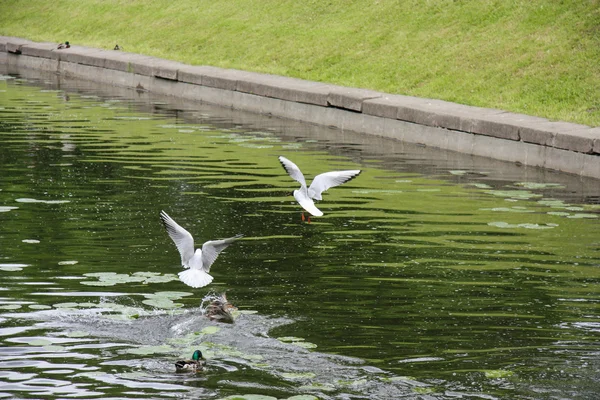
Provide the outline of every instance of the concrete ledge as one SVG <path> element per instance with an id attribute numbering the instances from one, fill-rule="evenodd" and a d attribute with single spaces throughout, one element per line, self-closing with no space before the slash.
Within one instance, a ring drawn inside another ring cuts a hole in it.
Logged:
<path id="1" fill-rule="evenodd" d="M 78 46 L 72 46 L 67 49 L 56 50 L 60 61 L 68 62 L 104 68 L 104 56 L 105 50 L 101 50 L 97 49 Z"/>
<path id="2" fill-rule="evenodd" d="M 331 86 L 324 84 L 285 77 L 254 73 L 245 73 L 237 83 L 236 90 L 242 92 L 262 96 L 297 102 L 325 106 L 329 105 L 327 100 Z"/>
<path id="3" fill-rule="evenodd" d="M 33 43 L 29 41 L 24 39 L 19 38 L 7 37 L 1 37 L 4 45 L 4 51 L 15 54 L 21 54 L 21 47 L 24 45 L 31 43 Z"/>
<path id="4" fill-rule="evenodd" d="M 363 103 L 367 100 L 380 98 L 385 96 L 386 94 L 370 90 L 350 88 L 337 86 L 333 86 L 330 91 L 327 99 L 328 105 L 353 111 L 362 112 L 363 108 Z"/>
<path id="5" fill-rule="evenodd" d="M 552 122 L 544 118 L 452 103 L 444 101 L 389 94 L 363 89 L 344 87 L 286 77 L 207 66 L 193 66 L 144 55 L 76 46 L 58 51 L 54 43 L 37 43 L 18 38 L 0 36 L 0 63 L 7 64 L 9 73 L 18 73 L 19 69 L 28 68 L 54 72 L 117 86 L 136 88 L 167 95 L 322 125 L 477 155 L 600 178 L 600 128 L 563 122 Z"/>
<path id="6" fill-rule="evenodd" d="M 29 43 L 21 46 L 21 54 L 24 55 L 55 60 L 59 60 L 60 50 L 57 50 L 57 45 L 53 43 Z"/>

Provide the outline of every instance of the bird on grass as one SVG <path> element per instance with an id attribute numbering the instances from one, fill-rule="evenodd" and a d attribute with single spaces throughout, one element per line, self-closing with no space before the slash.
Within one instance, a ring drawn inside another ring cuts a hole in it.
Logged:
<path id="1" fill-rule="evenodd" d="M 293 195 L 296 200 L 308 213 L 314 216 L 322 216 L 323 214 L 315 205 L 313 200 L 322 200 L 321 193 L 332 187 L 338 186 L 358 176 L 362 170 L 353 170 L 335 171 L 323 173 L 316 176 L 308 188 L 303 174 L 297 165 L 283 156 L 279 156 L 280 163 L 288 174 L 301 185 L 300 189 L 294 190 Z M 302 221 L 305 221 L 304 211 L 302 214 Z M 310 215 L 308 217 L 308 223 L 310 223 Z"/>
<path id="2" fill-rule="evenodd" d="M 176 372 L 199 372 L 203 371 L 206 361 L 203 356 L 200 350 L 195 350 L 192 356 L 192 360 L 179 360 L 175 362 Z"/>
<path id="3" fill-rule="evenodd" d="M 211 266 L 222 251 L 235 241 L 244 236 L 240 234 L 233 237 L 225 239 L 208 241 L 203 244 L 201 249 L 194 249 L 194 240 L 191 234 L 179 225 L 163 211 L 160 212 L 160 217 L 169 235 L 175 244 L 180 253 L 182 266 L 187 269 L 178 274 L 181 281 L 190 286 L 196 288 L 204 287 L 213 281 L 213 277 L 208 273 Z"/>
<path id="4" fill-rule="evenodd" d="M 114 50 L 118 51 L 123 49 L 121 48 L 117 43 L 113 49 Z"/>
<path id="5" fill-rule="evenodd" d="M 60 43 L 57 47 L 57 49 L 65 49 L 70 48 L 70 45 L 69 41 L 65 41 L 64 43 Z"/>

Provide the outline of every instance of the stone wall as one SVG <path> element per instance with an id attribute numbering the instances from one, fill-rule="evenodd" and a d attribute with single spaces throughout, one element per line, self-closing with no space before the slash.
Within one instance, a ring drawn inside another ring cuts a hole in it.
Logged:
<path id="1" fill-rule="evenodd" d="M 576 174 L 600 179 L 600 128 L 564 122 L 552 122 L 546 119 L 497 110 L 461 105 L 443 101 L 388 94 L 369 90 L 344 87 L 292 78 L 205 66 L 194 66 L 138 54 L 74 46 L 68 49 L 57 50 L 55 43 L 39 43 L 17 38 L 0 36 L 0 64 L 6 64 L 11 72 L 17 73 L 22 68 L 31 68 L 126 87 L 265 114 L 367 134 L 387 137 L 409 142 Z"/>

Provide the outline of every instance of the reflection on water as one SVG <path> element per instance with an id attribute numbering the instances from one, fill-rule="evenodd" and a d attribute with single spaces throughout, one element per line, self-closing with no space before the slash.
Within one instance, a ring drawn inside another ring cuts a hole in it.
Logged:
<path id="1" fill-rule="evenodd" d="M 0 77 L 0 338 L 0 398 L 166 398 L 177 397 L 289 399 L 412 398 L 592 398 L 598 390 L 600 323 L 600 214 L 598 181 L 270 118 L 71 81 L 51 77 Z M 223 238 L 241 232 L 247 235 L 210 269 L 215 281 L 207 288 L 193 289 L 178 281 L 178 254 L 159 221 L 161 208 L 201 238 Z M 303 225 L 298 206 L 290 195 L 293 184 L 276 159 L 281 154 L 295 161 L 309 177 L 326 170 L 363 169 L 360 177 L 326 194 L 319 206 L 326 215 Z M 207 293 L 224 292 L 238 309 L 235 324 L 220 324 L 203 316 L 200 306 Z M 210 362 L 206 374 L 175 374 L 173 361 L 190 355 L 199 347 Z"/>

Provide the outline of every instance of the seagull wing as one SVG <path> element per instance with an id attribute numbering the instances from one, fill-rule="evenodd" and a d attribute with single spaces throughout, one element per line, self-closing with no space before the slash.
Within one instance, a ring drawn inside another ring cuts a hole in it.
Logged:
<path id="1" fill-rule="evenodd" d="M 296 164 L 291 161 L 283 156 L 279 156 L 279 160 L 283 167 L 290 176 L 295 180 L 300 183 L 302 187 L 306 187 L 306 182 L 304 176 L 301 171 Z"/>
<path id="2" fill-rule="evenodd" d="M 329 189 L 329 188 L 337 186 L 347 182 L 360 174 L 362 170 L 346 170 L 344 171 L 333 171 L 317 175 L 312 182 L 308 190 L 308 196 L 316 200 L 322 200 L 321 193 Z"/>
<path id="3" fill-rule="evenodd" d="M 182 265 L 189 268 L 188 262 L 194 256 L 194 240 L 192 236 L 189 232 L 179 225 L 163 211 L 160 212 L 160 217 L 169 235 L 180 252 Z"/>
<path id="4" fill-rule="evenodd" d="M 203 244 L 202 249 L 202 268 L 205 272 L 209 272 L 211 266 L 222 251 L 235 241 L 244 236 L 241 234 L 239 234 L 230 238 L 219 240 L 208 241 Z"/>

